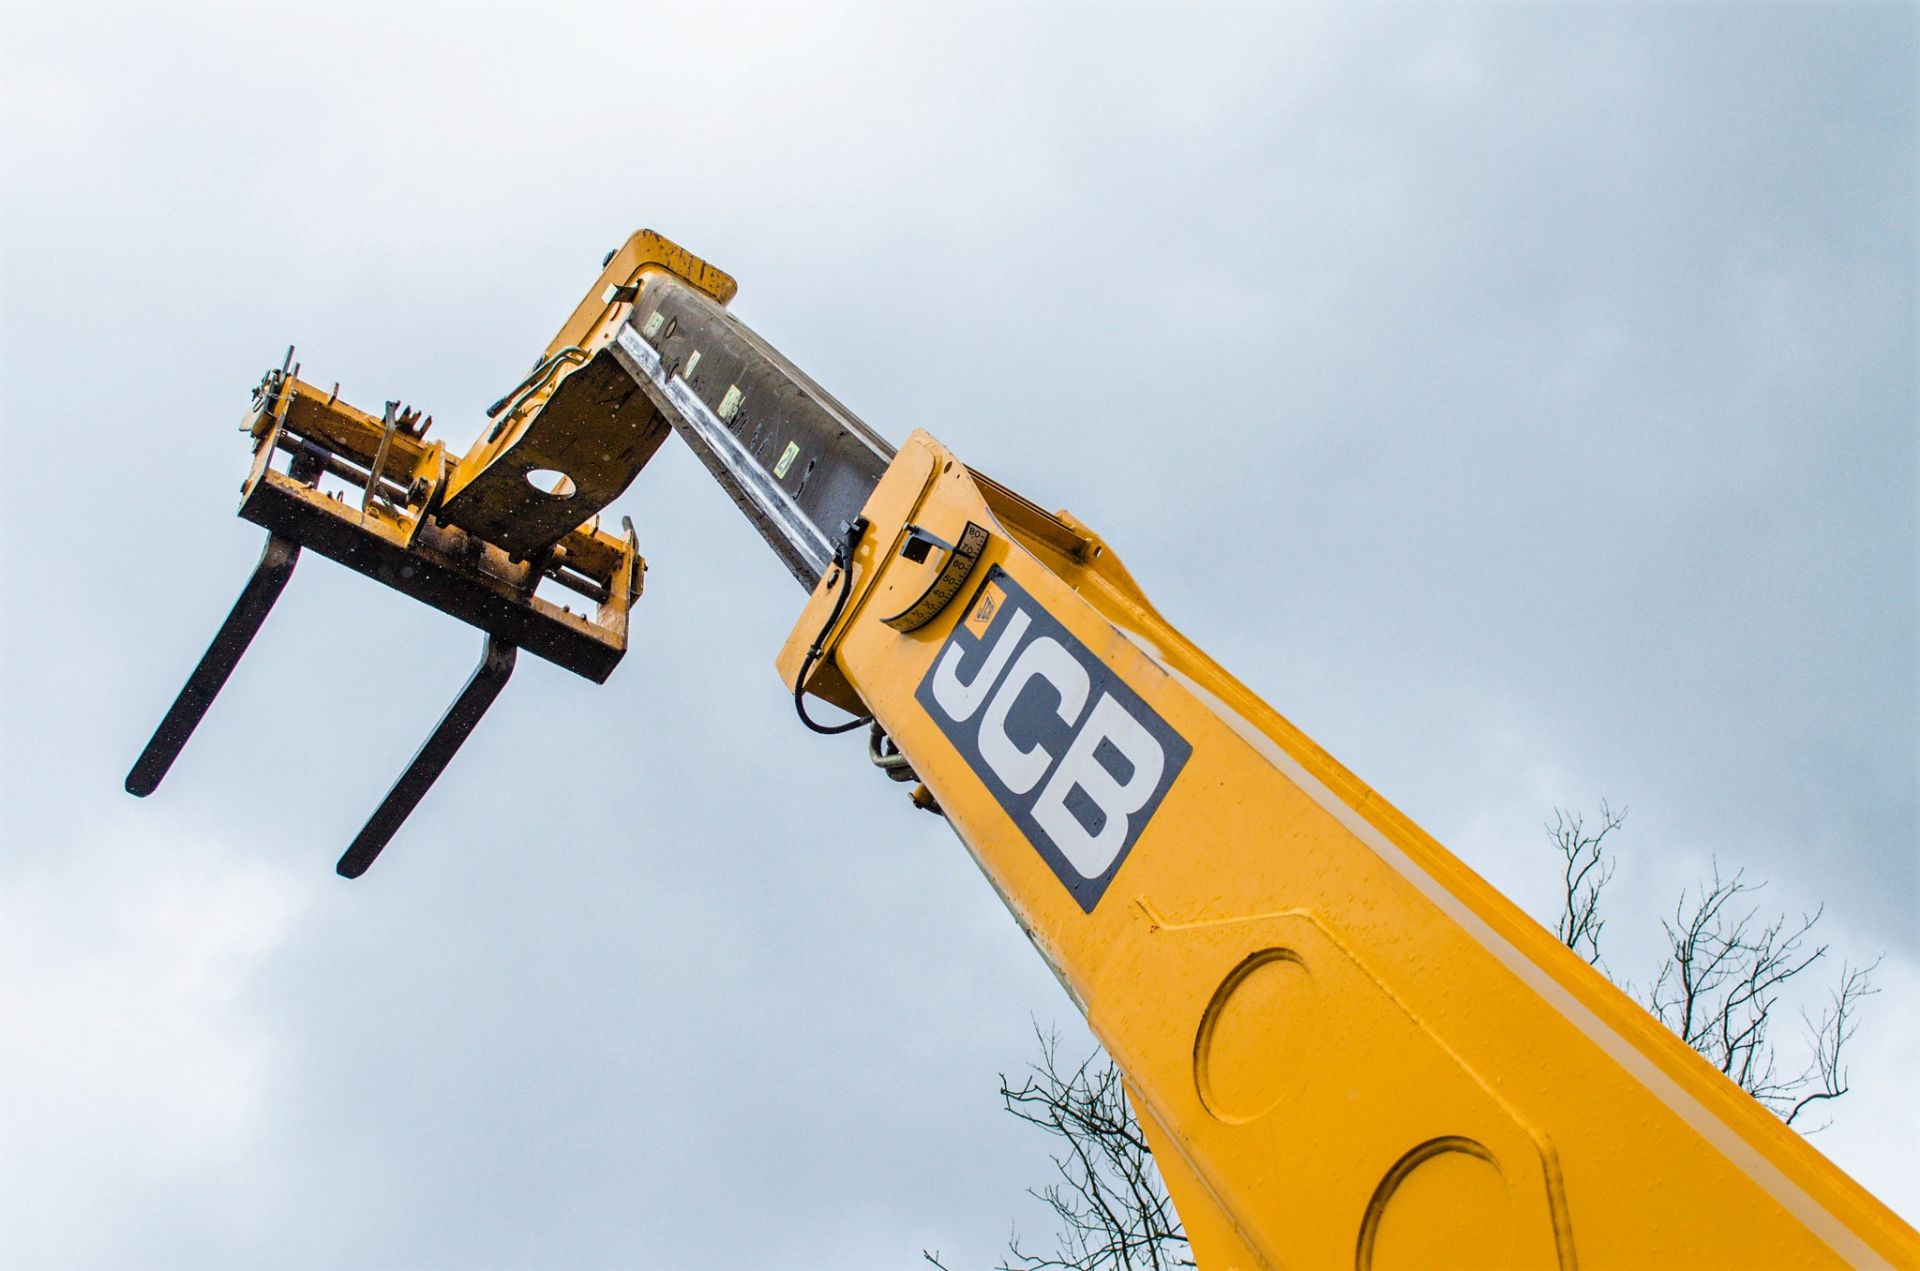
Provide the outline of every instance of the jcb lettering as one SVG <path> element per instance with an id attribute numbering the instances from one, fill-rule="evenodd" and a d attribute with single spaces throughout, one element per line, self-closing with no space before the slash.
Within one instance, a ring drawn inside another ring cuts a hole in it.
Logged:
<path id="1" fill-rule="evenodd" d="M 950 641 L 935 666 L 932 691 L 945 717 L 956 722 L 963 722 L 971 718 L 998 678 L 1031 622 L 1025 613 L 1017 613 L 1011 622 L 1002 624 L 985 661 L 968 682 L 960 680 L 958 667 L 964 653 Z"/>
<path id="2" fill-rule="evenodd" d="M 1086 912 L 1093 909 L 1191 753 L 1189 745 L 1117 675 L 996 565 L 919 687 L 916 697 Z"/>
<path id="3" fill-rule="evenodd" d="M 1088 674 L 1056 639 L 1042 635 L 1025 646 L 1019 658 L 999 686 L 982 719 L 979 732 L 979 747 L 982 758 L 1013 794 L 1024 795 L 1036 786 L 1055 758 L 1038 740 L 1023 750 L 1007 732 L 1007 720 L 1030 682 L 1040 680 L 1055 697 L 1054 711 L 1063 723 L 1072 727 L 1083 709 L 1090 689 Z"/>
<path id="4" fill-rule="evenodd" d="M 1109 867 L 1127 842 L 1131 821 L 1157 792 L 1166 762 L 1165 750 L 1148 731 L 1108 693 L 1103 696 L 1035 804 L 1034 817 L 1079 874 L 1094 878 Z M 1099 756 L 1101 744 L 1110 745 L 1132 770 L 1129 776 L 1119 781 Z M 1081 802 L 1069 803 L 1076 794 Z"/>

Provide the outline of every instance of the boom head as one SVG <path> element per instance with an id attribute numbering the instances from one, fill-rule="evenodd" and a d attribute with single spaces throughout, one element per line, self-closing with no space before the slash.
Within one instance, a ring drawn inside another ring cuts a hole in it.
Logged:
<path id="1" fill-rule="evenodd" d="M 641 230 L 605 259 L 600 277 L 526 375 L 493 405 L 475 443 L 460 456 L 426 437 L 433 419 L 392 400 L 377 417 L 302 379 L 292 351 L 255 386 L 243 427 L 254 453 L 238 513 L 269 532 L 261 564 L 126 779 L 128 792 L 144 797 L 158 786 L 271 610 L 303 550 L 308 548 L 480 629 L 487 638 L 481 665 L 339 862 L 339 873 L 355 878 L 371 864 L 469 734 L 507 679 L 520 648 L 596 682 L 604 682 L 626 653 L 629 609 L 642 590 L 645 567 L 629 520 L 617 535 L 601 527 L 601 511 L 629 486 L 671 432 L 669 421 L 613 353 L 613 342 L 634 298 L 651 277 L 671 274 L 718 307 L 735 294 L 734 279 L 650 230 Z"/>

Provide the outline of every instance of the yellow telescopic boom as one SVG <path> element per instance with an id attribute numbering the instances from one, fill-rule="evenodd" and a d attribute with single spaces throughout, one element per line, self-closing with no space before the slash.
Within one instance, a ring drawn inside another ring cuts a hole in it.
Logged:
<path id="1" fill-rule="evenodd" d="M 620 657 L 642 567 L 632 540 L 598 530 L 598 512 L 629 484 L 669 431 L 682 435 L 811 596 L 777 662 L 802 718 L 816 732 L 867 730 L 871 759 L 923 808 L 943 814 L 1115 1060 L 1203 1268 L 1920 1267 L 1915 1231 L 1195 647 L 1157 614 L 1105 542 L 1068 513 L 1049 513 L 983 476 L 923 431 L 896 450 L 725 311 L 732 279 L 645 230 L 619 250 L 529 376 L 499 401 L 478 443 L 461 459 L 425 444 L 406 413 L 361 414 L 283 370 L 267 379 L 248 427 L 257 453 L 242 512 L 272 533 L 262 569 L 128 783 L 150 791 L 270 606 L 300 546 L 312 546 L 487 631 L 489 659 L 340 866 L 364 870 L 471 728 L 521 647 L 600 680 Z M 595 600 L 589 617 L 534 595 L 544 579 Z M 328 472 L 360 490 L 358 506 L 316 488 Z"/>

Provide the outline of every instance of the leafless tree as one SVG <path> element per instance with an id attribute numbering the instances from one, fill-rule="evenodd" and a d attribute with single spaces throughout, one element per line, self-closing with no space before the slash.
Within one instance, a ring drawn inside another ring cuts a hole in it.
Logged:
<path id="1" fill-rule="evenodd" d="M 1666 950 L 1642 1003 L 1698 1053 L 1792 1126 L 1806 1111 L 1848 1093 L 1844 1049 L 1856 1032 L 1862 1001 L 1875 992 L 1871 977 L 1879 962 L 1861 966 L 1843 962 L 1818 1014 L 1799 1011 L 1804 1057 L 1799 1063 L 1783 1056 L 1775 1028 L 1786 1002 L 1800 994 L 1801 980 L 1829 955 L 1830 946 L 1814 937 L 1822 909 L 1791 918 L 1782 913 L 1766 917 L 1752 899 L 1765 885 L 1749 881 L 1743 869 L 1725 877 L 1716 860 L 1711 878 L 1681 892 L 1670 919 L 1663 920 Z M 1598 939 L 1604 926 L 1602 894 L 1615 869 L 1605 841 L 1625 820 L 1601 802 L 1599 829 L 1587 833 L 1581 814 L 1558 809 L 1547 829 L 1564 862 L 1562 908 L 1555 930 L 1562 942 L 1603 970 Z"/>

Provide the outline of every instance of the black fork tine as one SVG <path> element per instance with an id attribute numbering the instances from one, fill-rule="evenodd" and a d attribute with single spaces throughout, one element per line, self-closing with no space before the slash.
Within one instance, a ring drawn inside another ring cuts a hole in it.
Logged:
<path id="1" fill-rule="evenodd" d="M 444 770 L 504 686 L 513 669 L 516 656 L 515 646 L 489 633 L 480 664 L 418 752 L 337 863 L 337 874 L 355 879 L 366 871 Z"/>
<path id="2" fill-rule="evenodd" d="M 296 541 L 270 534 L 256 569 L 203 656 L 127 776 L 124 786 L 129 793 L 143 798 L 155 790 L 180 753 L 259 630 L 292 573 L 301 552 Z"/>

